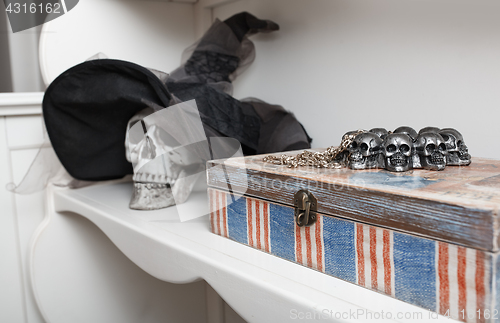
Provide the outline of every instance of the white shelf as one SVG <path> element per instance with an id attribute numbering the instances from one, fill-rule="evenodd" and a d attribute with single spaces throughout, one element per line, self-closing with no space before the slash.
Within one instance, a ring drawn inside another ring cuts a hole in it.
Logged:
<path id="1" fill-rule="evenodd" d="M 187 283 L 201 279 L 206 280 L 236 312 L 249 322 L 277 322 L 294 321 L 295 314 L 322 316 L 322 321 L 346 322 L 370 321 L 366 311 L 392 313 L 394 320 L 399 312 L 416 319 L 396 319 L 397 322 L 415 322 L 430 321 L 428 311 L 378 293 L 326 275 L 213 234 L 209 230 L 208 215 L 181 224 L 175 207 L 156 211 L 135 211 L 127 208 L 132 190 L 132 182 L 123 182 L 93 186 L 76 190 L 53 190 L 54 207 L 57 212 L 69 211 L 82 215 L 98 226 L 125 255 L 141 268 L 158 279 L 174 283 Z M 183 207 L 199 214 L 208 212 L 206 191 L 196 191 Z M 325 313 L 345 313 L 343 319 L 335 319 L 335 315 Z M 431 322 L 450 321 L 441 316 Z M 348 313 L 361 313 L 357 317 Z"/>
<path id="2" fill-rule="evenodd" d="M 28 92 L 24 93 L 0 93 L 0 116 L 28 115 L 38 115 L 42 113 L 42 109 L 41 107 L 44 94 L 43 92 Z"/>

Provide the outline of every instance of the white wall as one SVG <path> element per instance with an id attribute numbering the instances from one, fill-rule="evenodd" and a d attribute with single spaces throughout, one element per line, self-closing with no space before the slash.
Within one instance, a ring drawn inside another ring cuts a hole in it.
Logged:
<path id="1" fill-rule="evenodd" d="M 10 63 L 9 43 L 8 34 L 8 30 L 10 33 L 10 28 L 8 25 L 6 12 L 0 10 L 0 92 L 12 92 L 12 83 Z"/>
<path id="2" fill-rule="evenodd" d="M 313 147 L 325 147 L 338 144 L 343 133 L 359 128 L 385 127 L 390 131 L 401 125 L 408 125 L 418 129 L 425 126 L 453 127 L 462 132 L 473 156 L 500 158 L 499 145 L 491 141 L 498 137 L 497 130 L 500 117 L 500 18 L 500 3 L 496 0 L 307 0 L 242 0 L 215 8 L 213 16 L 224 19 L 239 11 L 246 10 L 260 17 L 274 20 L 280 24 L 281 30 L 273 34 L 259 35 L 253 38 L 257 47 L 257 59 L 253 66 L 235 82 L 235 97 L 253 96 L 281 105 L 294 112 L 313 138 Z"/>
<path id="3" fill-rule="evenodd" d="M 183 50 L 195 41 L 194 20 L 194 7 L 189 4 L 156 1 L 92 0 L 80 1 L 75 8 L 63 16 L 44 24 L 41 37 L 40 48 L 41 53 L 40 58 L 42 73 L 47 84 L 67 69 L 84 61 L 98 53 L 104 53 L 108 58 L 119 59 L 133 62 L 146 67 L 168 72 L 178 67 L 180 63 Z"/>
<path id="4" fill-rule="evenodd" d="M 41 27 L 36 27 L 23 31 L 12 33 L 9 24 L 8 32 L 10 60 L 12 84 L 12 92 L 32 92 L 43 91 L 45 88 L 42 81 L 38 60 L 38 43 Z"/>

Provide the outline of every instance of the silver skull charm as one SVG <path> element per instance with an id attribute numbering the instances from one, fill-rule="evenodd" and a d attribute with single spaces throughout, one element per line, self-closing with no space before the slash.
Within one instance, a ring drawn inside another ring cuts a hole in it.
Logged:
<path id="1" fill-rule="evenodd" d="M 402 126 L 395 129 L 393 133 L 398 133 L 405 134 L 409 136 L 412 142 L 415 142 L 418 134 L 417 133 L 414 129 L 408 126 Z"/>
<path id="2" fill-rule="evenodd" d="M 195 183 L 191 181 L 186 182 L 186 175 L 199 168 L 199 159 L 186 149 L 179 149 L 174 139 L 156 124 L 147 125 L 143 119 L 155 111 L 148 108 L 138 113 L 129 121 L 125 143 L 127 160 L 134 165 L 134 189 L 129 208 L 140 210 L 154 210 L 163 208 L 186 201 Z M 140 121 L 144 132 L 140 137 L 130 135 L 130 129 Z"/>
<path id="3" fill-rule="evenodd" d="M 382 140 L 388 135 L 388 131 L 384 128 L 374 128 L 368 131 L 371 133 L 374 133 L 379 136 Z"/>
<path id="4" fill-rule="evenodd" d="M 468 152 L 468 148 L 466 145 L 460 132 L 452 128 L 444 128 L 439 133 L 442 137 L 445 143 L 448 153 L 447 165 L 464 166 L 470 165 L 471 161 L 471 157 Z"/>
<path id="5" fill-rule="evenodd" d="M 349 152 L 347 164 L 349 168 L 357 170 L 362 169 L 367 169 L 381 167 L 383 164 L 383 158 L 381 161 L 382 145 L 382 140 L 379 136 L 374 133 L 366 132 L 358 135 L 353 141 L 348 149 Z"/>
<path id="6" fill-rule="evenodd" d="M 384 140 L 382 144 L 383 148 L 383 153 L 385 157 L 385 169 L 390 171 L 397 172 L 409 171 L 412 167 L 411 157 L 412 151 L 412 141 L 408 135 L 401 133 L 394 133 L 388 135 Z"/>
<path id="7" fill-rule="evenodd" d="M 344 166 L 347 166 L 348 162 L 349 153 L 349 149 L 347 147 L 347 149 L 343 151 L 337 156 L 336 155 L 335 161 L 339 163 Z M 356 130 L 354 131 L 349 131 L 345 133 L 342 137 L 342 142 L 344 142 L 348 137 L 356 133 L 358 131 Z"/>
<path id="8" fill-rule="evenodd" d="M 426 127 L 425 127 L 419 130 L 418 134 L 420 135 L 421 134 L 427 132 L 439 133 L 440 130 L 441 129 L 436 127 L 430 126 Z"/>
<path id="9" fill-rule="evenodd" d="M 415 149 L 420 158 L 420 164 L 424 169 L 433 170 L 441 170 L 445 169 L 446 165 L 447 155 L 446 146 L 443 139 L 439 134 L 432 132 L 424 132 L 419 135 L 415 143 Z"/>

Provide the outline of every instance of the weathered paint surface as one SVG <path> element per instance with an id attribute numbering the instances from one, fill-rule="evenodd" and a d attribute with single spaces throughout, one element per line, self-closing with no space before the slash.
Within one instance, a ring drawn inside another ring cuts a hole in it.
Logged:
<path id="1" fill-rule="evenodd" d="M 464 247 L 339 218 L 335 215 L 319 215 L 317 222 L 310 227 L 299 228 L 294 221 L 294 212 L 292 207 L 209 188 L 210 220 L 212 232 L 269 253 L 333 276 L 441 314 L 447 315 L 464 322 L 490 322 L 499 308 L 498 284 L 500 277 L 497 268 L 498 254 Z M 487 319 L 484 315 L 486 312 L 490 314 Z"/>
<path id="2" fill-rule="evenodd" d="M 382 170 L 318 169 L 309 167 L 290 168 L 262 162 L 262 156 L 252 156 L 221 161 L 208 161 L 208 180 L 209 186 L 287 205 L 292 205 L 293 194 L 300 189 L 307 189 L 315 195 L 318 200 L 318 212 L 394 230 L 483 250 L 495 252 L 499 250 L 499 225 L 498 215 L 500 204 L 500 161 L 474 158 L 472 164 L 466 167 L 448 167 L 442 171 L 431 171 L 420 169 L 402 173 L 392 173 Z"/>

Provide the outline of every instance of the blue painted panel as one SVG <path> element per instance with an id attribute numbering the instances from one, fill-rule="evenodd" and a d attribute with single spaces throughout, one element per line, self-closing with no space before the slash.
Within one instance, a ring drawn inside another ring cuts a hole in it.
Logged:
<path id="1" fill-rule="evenodd" d="M 334 218 L 323 216 L 323 227 L 325 258 L 325 269 L 326 273 L 347 281 L 354 283 L 356 283 L 355 234 L 355 224 L 351 222 Z"/>
<path id="2" fill-rule="evenodd" d="M 436 270 L 435 265 L 436 257 L 435 242 L 430 240 L 394 232 L 393 236 L 394 242 L 394 257 L 395 279 L 395 297 L 399 299 L 434 311 L 436 308 Z"/>
<path id="3" fill-rule="evenodd" d="M 239 242 L 244 244 L 248 244 L 247 216 L 246 199 L 245 197 L 239 197 L 239 195 L 237 199 L 231 199 L 231 194 L 227 194 L 227 201 L 228 231 L 229 237 Z"/>
<path id="4" fill-rule="evenodd" d="M 280 257 L 291 261 L 295 261 L 295 233 L 294 229 L 295 225 L 294 214 L 294 208 L 283 206 L 270 203 L 270 207 L 271 251 L 273 254 Z"/>

